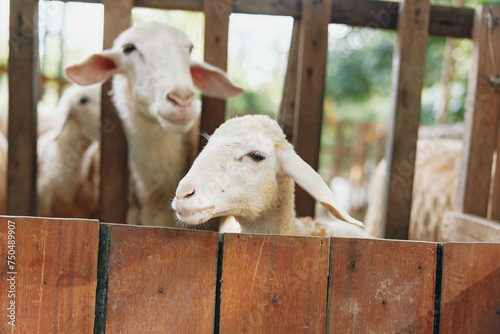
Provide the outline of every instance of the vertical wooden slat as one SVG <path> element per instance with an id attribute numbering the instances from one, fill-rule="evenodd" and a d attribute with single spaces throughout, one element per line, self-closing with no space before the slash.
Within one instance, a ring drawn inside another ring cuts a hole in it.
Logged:
<path id="1" fill-rule="evenodd" d="M 328 46 L 328 25 L 331 20 L 332 0 L 314 0 L 303 2 L 299 39 L 297 90 L 295 106 L 298 110 L 295 113 L 297 128 L 294 138 L 294 145 L 298 154 L 310 165 L 317 170 L 318 166 L 323 108 L 323 100 L 327 50 Z M 296 201 L 297 215 L 302 216 L 314 216 L 314 199 L 301 188 L 297 188 Z"/>
<path id="2" fill-rule="evenodd" d="M 109 225 L 111 229 L 109 260 L 109 272 L 106 319 L 106 333 L 212 333 L 214 328 L 216 279 L 218 248 L 218 234 L 214 232 L 118 225 Z"/>
<path id="3" fill-rule="evenodd" d="M 491 209 L 489 218 L 493 220 L 500 221 L 500 204 L 499 206 L 500 200 L 500 118 L 499 120 L 498 129 L 497 135 L 496 154 L 495 174 L 494 179 L 493 192 L 489 204 Z"/>
<path id="4" fill-rule="evenodd" d="M 499 119 L 498 115 L 500 111 L 500 89 L 494 89 L 490 83 L 490 75 L 499 73 L 493 73 L 494 66 L 491 59 L 490 50 L 490 38 L 496 62 L 496 69 L 500 72 L 500 42 L 500 28 L 498 23 L 500 19 L 500 8 L 480 7 L 476 11 L 474 20 L 473 37 L 472 63 L 469 78 L 468 94 L 466 104 L 464 145 L 460 161 L 457 202 L 457 209 L 465 213 L 477 215 L 483 217 L 487 216 L 493 154 L 496 147 L 496 136 Z M 491 20 L 498 22 L 492 25 L 493 29 L 489 29 L 486 17 L 490 12 L 492 16 Z"/>
<path id="5" fill-rule="evenodd" d="M 224 238 L 220 310 L 220 333 L 297 333 L 301 332 L 314 333 L 326 333 L 326 307 L 329 251 L 330 239 L 324 238 L 290 237 L 266 235 L 248 235 L 226 234 Z"/>
<path id="6" fill-rule="evenodd" d="M 95 221 L 48 219 L 19 217 L 0 217 L 0 255 L 1 259 L 0 274 L 0 305 L 2 316 L 0 327 L 0 333 L 92 333 L 94 322 L 94 310 L 97 276 L 97 254 L 99 239 L 99 223 Z M 11 325 L 7 322 L 15 320 Z"/>
<path id="7" fill-rule="evenodd" d="M 440 334 L 469 333 L 493 334 L 499 332 L 500 326 L 500 244 L 482 244 L 478 243 L 464 244 L 444 244 L 442 292 L 441 305 Z"/>
<path id="8" fill-rule="evenodd" d="M 332 238 L 332 248 L 329 291 L 329 333 L 432 333 L 433 327 L 434 301 L 435 294 L 436 244 L 430 243 L 377 240 Z"/>
<path id="9" fill-rule="evenodd" d="M 294 133 L 296 131 L 295 104 L 297 85 L 298 48 L 299 44 L 300 19 L 294 17 L 290 47 L 288 56 L 288 60 L 282 99 L 279 111 L 278 110 L 277 120 L 283 130 L 288 141 L 293 143 Z"/>
<path id="10" fill-rule="evenodd" d="M 383 208 L 383 221 L 385 221 L 385 238 L 407 239 L 409 227 L 417 136 L 419 121 L 426 47 L 429 25 L 430 4 L 428 0 L 406 0 L 401 2 L 398 19 L 398 33 L 393 56 L 393 79 L 391 120 L 386 151 L 386 157 L 388 169 Z"/>
<path id="11" fill-rule="evenodd" d="M 204 60 L 209 63 L 225 70 L 227 69 L 228 35 L 229 27 L 229 17 L 231 13 L 232 5 L 232 0 L 203 0 L 203 8 L 205 15 L 205 39 Z M 211 135 L 219 125 L 223 123 L 225 119 L 225 107 L 226 105 L 224 100 L 202 96 L 201 131 Z M 204 145 L 200 145 L 201 150 Z"/>
<path id="12" fill-rule="evenodd" d="M 38 81 L 38 0 L 12 0 L 10 4 L 9 67 L 9 109 L 10 113 L 8 127 L 8 141 L 9 145 L 8 154 L 7 201 L 7 213 L 11 215 L 36 215 L 37 206 L 36 189 L 37 161 L 36 151 L 37 121 Z"/>
<path id="13" fill-rule="evenodd" d="M 103 126 L 101 139 L 100 202 L 100 207 L 99 218 L 104 221 L 125 223 L 127 206 L 128 174 L 127 144 L 121 123 L 114 106 L 108 93 L 111 89 L 111 82 L 109 81 L 103 85 L 102 92 L 102 106 L 101 117 Z M 122 1 L 114 0 L 102 0 L 105 8 L 104 15 L 104 34 L 103 45 L 104 49 L 110 48 L 118 34 L 129 27 L 131 23 L 131 11 L 133 4 L 133 0 Z"/>

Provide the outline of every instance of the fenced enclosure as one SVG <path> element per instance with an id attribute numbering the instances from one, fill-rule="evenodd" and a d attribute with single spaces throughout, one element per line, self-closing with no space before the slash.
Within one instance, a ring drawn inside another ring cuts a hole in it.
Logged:
<path id="1" fill-rule="evenodd" d="M 133 6 L 201 11 L 205 14 L 205 60 L 221 68 L 226 68 L 229 14 L 236 13 L 294 16 L 294 27 L 289 55 L 288 67 L 279 119 L 289 139 L 293 142 L 298 153 L 313 167 L 317 169 L 322 116 L 322 106 L 327 39 L 327 27 L 329 23 L 342 23 L 354 26 L 397 30 L 397 39 L 394 55 L 392 99 L 393 106 L 386 153 L 389 168 L 384 207 L 385 235 L 389 238 L 407 239 L 412 193 L 413 169 L 403 177 L 398 177 L 403 166 L 414 164 L 426 39 L 430 35 L 473 39 L 474 51 L 469 90 L 464 156 L 461 168 L 461 187 L 457 211 L 495 220 L 498 206 L 492 204 L 498 196 L 498 178 L 492 179 L 492 161 L 497 145 L 498 90 L 493 82 L 488 80 L 495 66 L 488 57 L 489 41 L 498 37 L 498 27 L 485 21 L 497 22 L 498 10 L 492 7 L 474 9 L 430 6 L 428 1 L 421 2 L 405 1 L 401 3 L 368 0 L 315 2 L 305 1 L 255 2 L 208 0 L 204 1 L 154 1 L 102 2 L 105 8 L 104 31 L 104 48 L 108 48 L 119 33 L 130 25 Z M 35 115 L 38 87 L 37 50 L 36 17 L 38 1 L 11 2 L 9 85 L 9 98 L 10 110 L 16 110 L 9 119 L 9 153 L 7 213 L 17 215 L 36 215 L 36 119 Z M 121 125 L 108 96 L 103 93 L 102 118 L 112 122 L 114 131 L 102 133 L 100 204 L 99 218 L 105 221 L 123 222 L 125 218 L 128 176 L 127 165 L 127 150 Z M 203 97 L 202 132 L 211 133 L 224 120 L 225 108 L 224 101 Z M 300 215 L 314 215 L 314 202 L 302 189 L 297 189 L 297 210 Z M 488 194 L 493 179 L 495 184 L 491 201 Z M 493 53 L 498 54 L 498 44 L 492 43 Z M 103 86 L 103 92 L 110 90 L 110 82 Z M 495 206 L 488 217 L 488 206 Z"/>
<path id="2" fill-rule="evenodd" d="M 383 240 L 234 234 L 101 223 L 97 221 L 48 219 L 19 217 L 0 217 L 0 253 L 12 255 L 3 257 L 0 275 L 7 284 L 2 284 L 0 303 L 4 318 L 0 324 L 1 332 L 22 333 L 122 333 L 264 333 L 370 333 L 497 333 L 500 326 L 500 245 L 483 243 L 473 244 L 416 242 Z"/>

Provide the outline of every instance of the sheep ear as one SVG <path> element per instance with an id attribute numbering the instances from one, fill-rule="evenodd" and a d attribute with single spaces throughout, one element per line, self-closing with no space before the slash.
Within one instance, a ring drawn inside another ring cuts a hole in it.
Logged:
<path id="1" fill-rule="evenodd" d="M 88 58 L 82 63 L 70 66 L 65 69 L 65 73 L 70 82 L 80 85 L 89 85 L 106 82 L 111 77 L 118 72 L 118 66 L 119 62 L 118 55 L 112 51 L 105 50 L 100 54 L 94 54 Z"/>
<path id="2" fill-rule="evenodd" d="M 241 94 L 243 89 L 235 85 L 227 76 L 225 72 L 218 68 L 205 62 L 201 63 L 193 61 L 190 61 L 190 69 L 194 85 L 201 90 L 204 95 L 216 98 L 223 99 Z"/>
<path id="3" fill-rule="evenodd" d="M 346 211 L 341 208 L 334 195 L 318 173 L 309 165 L 290 147 L 282 152 L 282 156 L 280 158 L 281 168 L 284 173 L 290 177 L 300 186 L 319 202 L 333 215 L 340 220 L 363 227 L 363 224 L 349 215 Z"/>

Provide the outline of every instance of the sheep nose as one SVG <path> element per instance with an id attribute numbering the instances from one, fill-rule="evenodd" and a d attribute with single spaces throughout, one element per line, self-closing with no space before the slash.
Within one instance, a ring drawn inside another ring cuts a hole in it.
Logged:
<path id="1" fill-rule="evenodd" d="M 186 200 L 193 196 L 194 196 L 195 192 L 196 192 L 194 188 L 190 188 L 182 192 L 178 195 L 176 196 L 178 200 Z"/>
<path id="2" fill-rule="evenodd" d="M 194 98 L 194 93 L 191 89 L 187 88 L 180 88 L 178 87 L 167 94 L 166 99 L 175 105 L 181 107 L 181 108 L 185 108 L 189 107 L 192 103 Z"/>

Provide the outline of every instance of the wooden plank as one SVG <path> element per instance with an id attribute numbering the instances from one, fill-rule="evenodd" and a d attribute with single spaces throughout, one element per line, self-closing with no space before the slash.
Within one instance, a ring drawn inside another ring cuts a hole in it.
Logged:
<path id="1" fill-rule="evenodd" d="M 232 7 L 232 0 L 203 0 L 203 7 L 205 14 L 205 39 L 204 60 L 209 63 L 226 71 L 227 68 L 228 32 L 229 28 L 229 17 Z M 210 98 L 203 95 L 202 100 L 201 131 L 211 135 L 219 125 L 223 123 L 225 119 L 225 100 Z M 200 145 L 201 150 L 204 145 Z"/>
<path id="2" fill-rule="evenodd" d="M 500 244 L 484 244 L 476 243 L 474 244 L 444 244 L 442 291 L 441 304 L 440 333 L 446 334 L 465 333 L 474 333 L 491 334 L 498 333 L 500 325 Z"/>
<path id="3" fill-rule="evenodd" d="M 333 238 L 330 268 L 329 301 L 329 333 L 433 333 L 436 258 L 437 245 L 433 243 L 359 239 Z"/>
<path id="4" fill-rule="evenodd" d="M 298 69 L 295 111 L 296 132 L 294 136 L 294 144 L 296 152 L 312 167 L 317 170 L 318 166 L 322 120 L 324 87 L 328 41 L 328 24 L 331 20 L 332 0 L 310 1 L 303 2 L 302 15 L 299 36 Z M 297 187 L 296 196 L 296 208 L 298 216 L 314 216 L 314 199 L 302 189 Z"/>
<path id="5" fill-rule="evenodd" d="M 125 222 L 127 207 L 128 179 L 128 163 L 127 146 L 124 132 L 121 123 L 114 106 L 108 93 L 111 89 L 111 81 L 103 84 L 101 110 L 102 129 L 101 144 L 100 195 L 99 216 L 101 220 L 111 222 Z M 104 36 L 103 45 L 104 49 L 111 48 L 114 40 L 121 32 L 129 27 L 131 23 L 131 10 L 134 3 L 133 0 L 122 1 L 112 0 L 102 0 L 105 8 L 104 17 Z"/>
<path id="6" fill-rule="evenodd" d="M 37 106 L 39 90 L 38 65 L 38 31 L 37 27 L 38 9 L 38 0 L 12 0 L 10 4 L 9 65 L 9 107 L 10 113 L 8 123 L 8 141 L 9 145 L 8 154 L 7 191 L 7 213 L 11 215 L 36 215 L 37 207 L 36 176 L 37 172 L 37 158 L 36 151 L 37 129 Z"/>
<path id="7" fill-rule="evenodd" d="M 339 23 L 353 26 L 396 30 L 399 3 L 388 1 L 356 0 L 334 0 L 333 3 L 331 23 Z M 457 8 L 437 6 L 431 6 L 431 19 L 429 27 L 429 34 L 435 36 L 462 38 L 470 38 L 472 34 L 472 26 L 474 9 L 468 8 Z M 270 15 L 283 15 L 297 18 L 301 17 L 302 0 L 256 0 L 254 1 L 235 1 L 231 12 L 236 13 Z M 145 7 L 199 11 L 203 11 L 203 0 L 171 0 L 167 1 L 159 0 L 136 0 L 135 6 Z M 87 0 L 84 2 L 98 2 L 98 1 Z"/>
<path id="8" fill-rule="evenodd" d="M 386 151 L 386 159 L 388 168 L 383 209 L 383 215 L 385 223 L 385 237 L 393 239 L 408 239 L 408 235 L 412 194 L 417 135 L 420 116 L 421 92 L 423 84 L 423 78 L 429 21 L 430 4 L 428 0 L 406 0 L 401 3 L 398 21 L 398 33 L 393 56 L 393 83 L 391 120 Z"/>
<path id="9" fill-rule="evenodd" d="M 2 318 L 0 322 L 0 333 L 92 333 L 94 322 L 94 310 L 97 276 L 97 260 L 99 225 L 98 221 L 48 219 L 0 216 L 0 248 L 1 262 L 0 277 L 3 281 L 0 285 Z M 9 235 L 15 238 L 8 239 Z"/>
<path id="10" fill-rule="evenodd" d="M 495 163 L 494 168 L 495 172 L 493 188 L 493 192 L 490 199 L 489 206 L 490 207 L 489 218 L 500 222 L 500 205 L 497 204 L 500 203 L 500 132 L 500 118 L 498 127 L 496 149 L 497 154 L 494 163 Z"/>
<path id="11" fill-rule="evenodd" d="M 458 193 L 456 197 L 456 207 L 459 211 L 483 217 L 487 217 L 488 204 L 489 200 L 493 154 L 496 148 L 496 135 L 499 121 L 500 101 L 500 91 L 490 84 L 489 78 L 495 67 L 500 70 L 500 57 L 495 58 L 496 64 L 492 64 L 490 52 L 490 46 L 494 55 L 500 54 L 500 44 L 495 41 L 500 40 L 500 29 L 498 25 L 490 30 L 485 17 L 491 13 L 493 22 L 500 20 L 500 8 L 480 7 L 476 10 L 476 15 L 474 21 L 472 59 L 472 63 L 469 75 L 469 82 L 466 104 L 464 144 L 459 166 Z"/>
<path id="12" fill-rule="evenodd" d="M 164 333 L 166 329 L 171 333 L 212 333 L 214 328 L 216 279 L 218 248 L 218 233 L 203 231 L 118 225 L 109 225 L 111 229 L 109 260 L 109 275 L 106 320 L 106 333 Z"/>
<path id="13" fill-rule="evenodd" d="M 298 49 L 299 43 L 300 21 L 299 19 L 294 19 L 290 47 L 288 57 L 287 69 L 284 83 L 283 92 L 280 108 L 277 117 L 277 119 L 288 141 L 293 143 L 294 133 L 296 131 L 295 112 L 295 101 L 297 86 Z"/>
<path id="14" fill-rule="evenodd" d="M 443 223 L 441 229 L 441 233 L 444 241 L 459 242 L 485 242 L 500 243 L 500 223 L 476 216 L 455 211 L 450 211 L 445 214 L 443 218 Z"/>
<path id="15" fill-rule="evenodd" d="M 330 242 L 329 238 L 292 237 L 264 235 L 224 234 L 224 243 L 221 288 L 220 315 L 220 333 L 297 333 L 301 332 L 314 333 L 326 333 L 326 308 L 329 246 Z"/>

